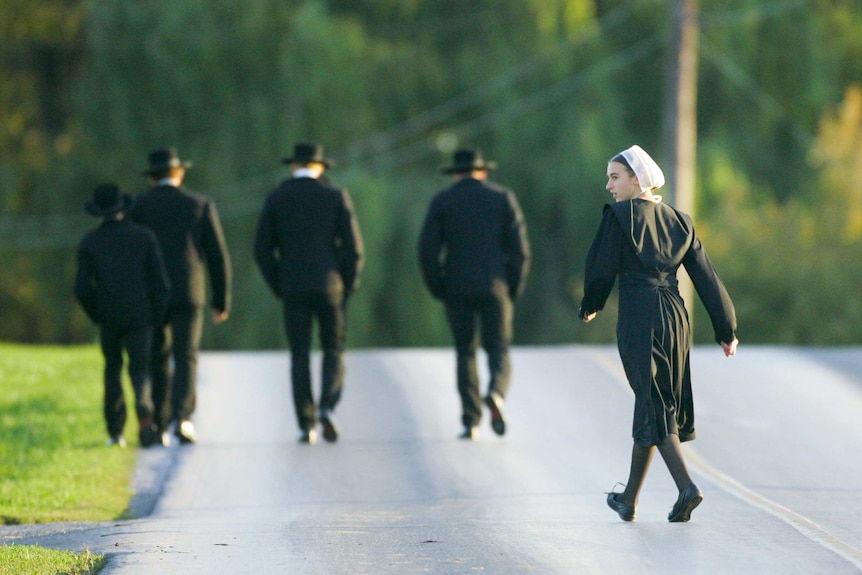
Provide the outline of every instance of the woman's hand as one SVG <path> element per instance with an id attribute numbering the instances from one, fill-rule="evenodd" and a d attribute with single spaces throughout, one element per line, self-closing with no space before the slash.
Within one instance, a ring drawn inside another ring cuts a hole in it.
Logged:
<path id="1" fill-rule="evenodd" d="M 733 341 L 729 343 L 721 342 L 721 346 L 723 349 L 726 357 L 730 357 L 735 355 L 737 349 L 738 343 L 738 339 L 734 339 Z"/>
<path id="2" fill-rule="evenodd" d="M 588 323 L 594 319 L 597 315 L 597 312 L 593 312 L 583 315 L 582 319 L 584 323 Z"/>

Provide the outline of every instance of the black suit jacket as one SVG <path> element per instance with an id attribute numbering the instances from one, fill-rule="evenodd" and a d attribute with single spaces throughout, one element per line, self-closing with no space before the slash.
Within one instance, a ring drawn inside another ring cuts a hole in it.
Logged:
<path id="1" fill-rule="evenodd" d="M 74 283 L 74 293 L 87 314 L 95 323 L 130 329 L 160 324 L 168 302 L 169 294 L 169 282 L 157 239 L 151 231 L 126 219 L 118 220 L 107 220 L 84 236 L 79 246 L 77 271 Z"/>
<path id="2" fill-rule="evenodd" d="M 159 241 L 172 287 L 170 303 L 172 307 L 203 307 L 206 303 L 205 267 L 209 275 L 212 301 L 211 307 L 218 312 L 229 311 L 231 300 L 231 270 L 230 259 L 219 218 L 214 203 L 205 196 L 184 189 L 162 184 L 139 195 L 130 213 L 133 220 L 152 229 Z"/>
<path id="3" fill-rule="evenodd" d="M 351 199 L 347 191 L 335 188 L 315 178 L 301 177 L 286 180 L 267 196 L 257 227 L 254 248 L 255 259 L 267 284 L 279 298 L 289 293 L 306 292 L 351 293 L 358 285 L 364 254 L 363 242 Z"/>
<path id="4" fill-rule="evenodd" d="M 494 293 L 502 284 L 513 299 L 522 292 L 530 261 L 530 250 L 525 223 L 520 207 L 513 192 L 496 184 L 465 177 L 439 193 L 432 200 L 422 228 L 419 243 L 419 260 L 423 278 L 432 295 L 439 299 L 458 294 Z"/>

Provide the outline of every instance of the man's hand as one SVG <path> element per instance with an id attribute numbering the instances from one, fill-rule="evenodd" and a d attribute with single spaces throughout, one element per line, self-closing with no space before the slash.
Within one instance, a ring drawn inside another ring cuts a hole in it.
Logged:
<path id="1" fill-rule="evenodd" d="M 227 320 L 229 316 L 229 312 L 225 311 L 220 311 L 214 310 L 212 317 L 214 324 L 219 324 Z"/>

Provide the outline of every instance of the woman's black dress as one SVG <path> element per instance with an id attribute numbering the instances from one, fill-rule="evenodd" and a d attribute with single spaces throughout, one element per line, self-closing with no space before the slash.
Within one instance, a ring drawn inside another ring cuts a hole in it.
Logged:
<path id="1" fill-rule="evenodd" d="M 678 290 L 676 272 L 681 263 L 685 267 L 711 319 L 717 342 L 731 343 L 736 337 L 736 317 L 731 299 L 695 233 L 691 217 L 667 205 L 647 200 L 635 199 L 605 206 L 601 224 L 587 257 L 585 275 L 585 290 L 580 312 L 582 316 L 602 309 L 619 275 L 619 312 L 617 326 L 618 348 L 627 377 L 635 395 L 633 438 L 636 443 L 646 446 L 659 444 L 669 434 L 677 434 L 681 442 L 695 439 L 693 402 L 689 366 L 691 339 L 689 318 Z"/>

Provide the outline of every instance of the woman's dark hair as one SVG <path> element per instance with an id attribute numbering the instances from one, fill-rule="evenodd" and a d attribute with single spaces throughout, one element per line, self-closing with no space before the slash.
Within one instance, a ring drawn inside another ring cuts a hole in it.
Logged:
<path id="1" fill-rule="evenodd" d="M 610 162 L 614 162 L 622 164 L 628 172 L 630 176 L 635 176 L 635 173 L 628 162 L 622 154 L 619 154 L 612 158 Z"/>

